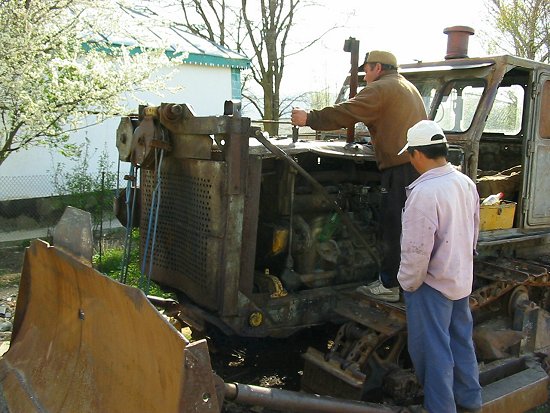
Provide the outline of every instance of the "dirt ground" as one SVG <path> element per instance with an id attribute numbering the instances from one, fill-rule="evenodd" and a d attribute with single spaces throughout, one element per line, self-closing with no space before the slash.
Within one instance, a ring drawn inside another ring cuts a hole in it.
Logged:
<path id="1" fill-rule="evenodd" d="M 11 332 L 13 325 L 13 317 L 14 317 L 21 269 L 23 260 L 24 251 L 23 247 L 13 247 L 9 248 L 0 248 L 0 355 L 4 353 L 8 350 L 11 337 Z"/>
<path id="2" fill-rule="evenodd" d="M 21 245 L 17 246 L 10 246 L 0 247 L 0 288 L 4 287 L 8 284 L 13 284 L 14 280 L 19 274 L 22 266 L 24 254 L 24 246 Z"/>

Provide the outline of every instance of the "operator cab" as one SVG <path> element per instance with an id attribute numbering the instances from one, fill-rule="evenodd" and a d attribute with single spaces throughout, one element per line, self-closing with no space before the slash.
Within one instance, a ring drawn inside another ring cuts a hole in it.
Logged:
<path id="1" fill-rule="evenodd" d="M 432 63 L 419 63 L 400 66 L 399 72 L 414 84 L 421 93 L 429 118 L 437 121 L 445 132 L 450 144 L 449 161 L 475 181 L 481 199 L 493 194 L 504 192 L 504 206 L 515 209 L 507 222 L 493 222 L 481 227 L 482 231 L 510 229 L 538 229 L 550 225 L 550 203 L 542 194 L 550 192 L 550 178 L 543 171 L 550 165 L 550 69 L 547 65 L 511 56 L 497 56 L 488 58 L 465 58 Z M 368 140 L 368 128 L 359 123 L 355 128 L 358 140 Z M 349 75 L 337 98 L 337 102 L 345 100 L 349 93 Z M 363 74 L 359 73 L 359 91 L 364 87 Z"/>

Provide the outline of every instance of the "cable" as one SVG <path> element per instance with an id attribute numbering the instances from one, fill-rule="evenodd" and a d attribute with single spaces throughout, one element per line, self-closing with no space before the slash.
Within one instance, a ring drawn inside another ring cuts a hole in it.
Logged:
<path id="1" fill-rule="evenodd" d="M 156 236 L 158 224 L 158 216 L 160 207 L 161 193 L 161 170 L 164 153 L 164 149 L 159 149 L 155 148 L 155 162 L 156 184 L 151 197 L 151 205 L 149 211 L 148 225 L 146 239 L 141 268 L 141 275 L 139 284 L 139 288 L 148 294 L 149 290 L 153 263 L 154 251 L 156 244 Z M 149 256 L 149 268 L 146 273 L 145 269 L 147 258 Z M 153 232 L 153 238 L 151 239 L 151 229 Z M 151 240 L 151 249 L 149 251 L 149 244 Z M 147 278 L 147 283 L 144 279 L 145 275 Z"/>
<path id="2" fill-rule="evenodd" d="M 138 168 L 131 164 L 129 174 L 129 178 L 127 183 L 125 203 L 126 205 L 126 216 L 127 220 L 126 225 L 126 230 L 124 246 L 123 259 L 121 263 L 121 270 L 119 280 L 121 283 L 126 284 L 127 280 L 128 268 L 132 245 L 132 238 L 131 236 L 133 220 L 137 195 L 137 174 Z M 132 194 L 132 201 L 130 204 L 130 197 Z M 132 191 L 132 180 L 134 184 Z"/>
<path id="3" fill-rule="evenodd" d="M 153 260 L 154 252 L 156 244 L 156 236 L 158 225 L 158 218 L 160 206 L 161 198 L 161 172 L 160 174 L 163 159 L 164 151 L 163 149 L 160 149 L 160 156 L 158 169 L 157 184 L 157 207 L 155 211 L 155 217 L 153 229 L 153 235 L 150 255 L 149 264 L 149 270 L 147 274 L 147 283 L 145 291 L 145 295 L 149 293 L 151 273 L 152 273 Z"/>

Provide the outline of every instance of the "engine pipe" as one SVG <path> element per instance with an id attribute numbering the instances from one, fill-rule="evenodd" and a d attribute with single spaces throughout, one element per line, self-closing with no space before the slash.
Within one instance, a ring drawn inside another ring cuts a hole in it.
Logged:
<path id="1" fill-rule="evenodd" d="M 237 383 L 224 383 L 225 399 L 234 402 L 280 410 L 289 411 L 299 413 L 402 413 L 409 412 L 408 408 L 398 407 L 390 408 L 358 401 L 337 399 L 330 397 L 279 389 L 267 388 L 256 386 Z"/>
<path id="2" fill-rule="evenodd" d="M 344 51 L 351 53 L 350 62 L 351 66 L 350 71 L 350 76 L 349 99 L 353 98 L 357 93 L 358 85 L 358 73 L 359 41 L 352 37 L 350 37 L 345 41 L 344 46 Z M 347 137 L 346 142 L 349 143 L 354 142 L 355 138 L 355 124 L 347 128 Z"/>

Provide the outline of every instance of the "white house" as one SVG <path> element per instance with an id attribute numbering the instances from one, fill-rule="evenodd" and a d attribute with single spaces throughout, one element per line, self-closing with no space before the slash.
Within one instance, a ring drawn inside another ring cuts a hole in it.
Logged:
<path id="1" fill-rule="evenodd" d="M 136 97 L 120 96 L 129 113 L 137 113 L 138 99 L 151 105 L 157 105 L 163 102 L 185 103 L 191 106 L 198 116 L 222 115 L 225 100 L 241 98 L 241 71 L 250 67 L 249 59 L 218 45 L 188 33 L 175 26 L 150 29 L 149 35 L 161 36 L 164 41 L 172 45 L 172 50 L 167 51 L 168 56 L 173 58 L 168 66 L 159 71 L 159 77 L 171 72 L 168 88 L 178 88 L 174 91 L 160 90 L 137 93 Z M 38 147 L 12 154 L 0 167 L 0 201 L 12 199 L 34 198 L 55 195 L 52 175 L 57 164 L 62 164 L 65 171 L 71 170 L 75 163 L 54 150 Z M 117 171 L 118 157 L 115 139 L 119 118 L 111 118 L 98 125 L 90 126 L 71 135 L 70 143 L 81 144 L 90 140 L 88 165 L 91 173 L 98 172 L 97 161 L 102 152 L 106 152 L 113 167 L 113 171 Z M 185 58 L 177 57 L 176 51 L 186 51 Z M 128 163 L 121 166 L 121 174 L 127 173 Z M 126 46 L 129 42 L 122 41 Z M 89 122 L 94 122 L 90 117 Z"/>

